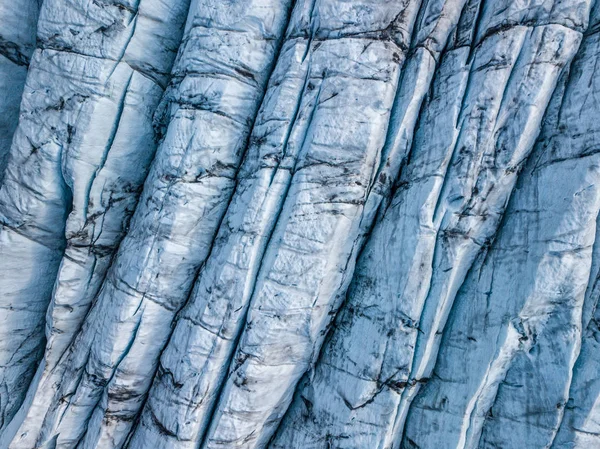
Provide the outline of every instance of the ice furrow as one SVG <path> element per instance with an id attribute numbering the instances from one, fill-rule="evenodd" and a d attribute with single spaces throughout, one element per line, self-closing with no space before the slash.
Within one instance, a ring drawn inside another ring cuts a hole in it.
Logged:
<path id="1" fill-rule="evenodd" d="M 0 449 L 468 449 L 587 449 L 600 444 L 599 330 L 600 242 L 600 142 L 594 117 L 598 114 L 600 1 L 591 0 L 0 0 Z"/>
<path id="2" fill-rule="evenodd" d="M 597 307 L 600 292 L 598 280 L 600 241 L 600 228 L 597 224 L 593 253 L 591 273 L 582 312 L 582 325 L 581 346 L 576 363 L 573 368 L 571 384 L 560 427 L 550 447 L 554 449 L 581 449 L 594 447 L 600 444 L 600 409 L 598 400 L 600 396 L 600 384 L 598 380 L 600 346 L 598 342 L 598 325 L 600 313 Z M 585 87 L 585 90 L 572 94 L 580 104 L 580 116 L 596 110 L 600 107 L 593 93 L 598 91 L 598 78 L 596 74 L 600 65 L 598 59 L 600 55 L 600 42 L 597 30 L 600 23 L 600 4 L 596 3 L 588 32 L 585 36 L 579 56 L 581 68 L 573 73 L 569 81 Z M 581 157 L 594 151 L 597 146 L 599 137 L 596 122 L 585 122 L 572 128 L 581 132 L 581 136 L 576 142 L 585 147 Z"/>
<path id="3" fill-rule="evenodd" d="M 365 5 L 318 1 L 313 5 L 298 4 L 294 17 L 305 18 L 310 49 L 304 58 L 324 73 L 319 89 L 321 99 L 313 115 L 313 121 L 306 131 L 289 191 L 260 267 L 250 301 L 250 310 L 203 447 L 265 447 L 289 403 L 297 382 L 314 361 L 351 276 L 357 252 L 383 197 L 390 186 L 388 178 L 394 176 L 406 155 L 421 101 L 429 87 L 429 73 L 439 41 L 425 39 L 433 34 L 443 42 L 459 17 L 452 18 L 453 8 L 460 10 L 462 2 L 430 2 L 425 6 L 422 23 L 427 23 L 426 32 L 419 36 L 421 44 L 406 65 L 402 64 L 419 4 L 408 3 L 385 13 L 398 22 L 384 28 L 407 30 L 405 40 L 391 39 L 392 47 L 381 46 L 387 40 L 374 40 L 367 24 L 376 22 L 383 6 L 367 9 L 373 16 L 359 15 Z M 384 81 L 396 80 L 400 85 L 383 98 L 384 88 L 375 83 L 369 89 L 366 80 L 379 81 L 373 77 L 353 76 L 354 67 L 341 59 L 347 47 L 364 46 L 359 63 L 379 58 L 380 71 L 388 70 L 392 75 Z M 332 34 L 331 16 L 328 11 L 336 6 L 347 14 L 346 21 L 350 23 L 358 17 L 365 21 L 365 28 L 345 37 Z M 378 104 L 388 105 L 386 118 L 359 114 L 352 103 L 356 83 L 362 83 L 369 96 L 357 96 L 357 104 L 374 108 Z M 349 140 L 342 134 L 342 129 L 354 129 Z M 229 322 L 219 318 L 215 325 L 229 327 Z M 385 132 L 390 117 L 394 117 L 394 127 Z M 202 388 L 214 378 L 212 374 L 206 382 L 200 377 Z M 223 378 L 223 368 L 218 368 L 216 379 Z M 233 346 L 213 339 L 219 347 Z M 206 359 L 212 354 L 201 347 Z M 238 317 L 234 329 L 241 324 Z M 175 383 L 184 376 L 175 376 Z M 228 360 L 231 349 L 224 356 Z M 329 144 L 334 138 L 337 145 Z M 212 317 L 210 309 L 205 315 Z M 295 24 L 292 20 L 292 36 Z"/>
<path id="4" fill-rule="evenodd" d="M 487 438 L 495 440 L 482 443 L 482 447 L 549 447 L 562 417 L 573 365 L 579 346 L 584 295 L 588 282 L 598 203 L 596 159 L 582 158 L 595 131 L 593 124 L 580 124 L 577 119 L 581 111 L 580 91 L 595 75 L 592 49 L 596 52 L 597 43 L 586 38 L 568 76 L 568 88 L 557 89 L 545 121 L 544 130 L 519 181 L 496 240 L 472 268 L 456 299 L 442 342 L 435 368 L 427 384 L 412 404 L 404 432 L 404 447 L 439 448 L 478 448 L 485 422 L 503 424 L 503 432 L 487 433 Z M 493 402 L 511 404 L 510 433 L 498 407 Z M 510 397 L 515 387 L 521 393 L 518 398 Z"/>
<path id="5" fill-rule="evenodd" d="M 465 10 L 474 20 L 464 26 L 476 29 L 475 41 L 466 47 L 462 45 L 442 56 L 442 66 L 411 150 L 410 159 L 401 176 L 398 189 L 381 222 L 376 225 L 359 262 L 344 310 L 316 368 L 300 391 L 272 447 L 345 447 L 399 447 L 404 420 L 412 397 L 427 380 L 435 358 L 440 334 L 456 293 L 475 258 L 493 237 L 521 166 L 534 144 L 544 111 L 563 68 L 571 61 L 579 44 L 581 32 L 554 23 L 587 22 L 586 10 L 568 10 L 574 17 L 563 17 L 564 11 L 547 1 L 543 8 L 536 2 L 512 3 L 484 2 L 476 15 L 472 7 Z M 514 17 L 528 18 L 530 8 L 536 9 L 541 25 L 521 25 Z"/>
<path id="6" fill-rule="evenodd" d="M 330 54 L 342 44 L 325 42 L 311 48 L 310 39 L 297 39 L 292 32 L 285 46 L 252 137 L 248 159 L 242 170 L 239 184 L 214 250 L 201 274 L 194 295 L 177 326 L 172 339 L 164 354 L 140 427 L 132 440 L 136 447 L 143 447 L 150 441 L 163 440 L 164 447 L 194 447 L 202 437 L 232 356 L 256 282 L 256 277 L 291 185 L 301 172 L 326 170 L 336 166 L 314 150 L 304 149 L 314 121 L 328 110 L 341 106 L 354 91 L 345 86 L 350 82 L 338 81 L 331 71 L 342 74 L 345 60 Z M 306 254 L 323 242 L 318 238 L 312 238 L 310 247 L 289 243 L 281 245 L 291 254 Z M 332 199 L 322 201 L 315 200 L 304 204 L 352 204 L 352 199 Z M 290 230 L 288 236 L 298 242 L 309 237 L 306 233 Z M 352 47 L 367 46 L 368 42 L 360 43 L 361 38 L 356 37 Z M 370 55 L 357 63 L 367 65 Z M 286 289 L 286 282 L 279 282 L 277 287 Z M 289 96 L 296 99 L 296 104 L 289 102 Z M 182 359 L 182 354 L 194 354 Z M 347 72 L 344 77 L 352 76 L 352 72 Z"/>
<path id="7" fill-rule="evenodd" d="M 220 2 L 205 0 L 193 3 L 190 9 L 183 42 L 173 70 L 172 80 L 159 109 L 159 116 L 165 116 L 168 123 L 127 234 L 112 261 L 111 266 L 80 333 L 71 344 L 46 385 L 40 385 L 40 391 L 50 391 L 50 401 L 44 401 L 32 417 L 42 422 L 37 445 L 53 443 L 58 448 L 122 447 L 129 435 L 154 375 L 160 353 L 169 338 L 172 320 L 189 295 L 197 271 L 210 251 L 214 237 L 235 185 L 236 173 L 279 46 L 288 15 L 288 1 Z M 215 24 L 208 33 L 205 23 Z M 22 438 L 35 438 L 31 431 Z"/>
<path id="8" fill-rule="evenodd" d="M 564 408 L 564 415 L 559 429 L 551 447 L 558 449 L 582 449 L 597 446 L 600 442 L 600 408 L 598 402 L 600 395 L 600 387 L 597 374 L 600 367 L 598 361 L 598 355 L 600 348 L 598 341 L 599 330 L 598 325 L 598 314 L 596 306 L 598 299 L 598 280 L 597 273 L 593 269 L 584 305 L 583 320 L 583 333 L 580 353 L 573 369 L 573 375 L 567 403 Z M 596 243 L 594 248 L 593 259 L 597 260 L 600 229 L 597 225 Z M 596 310 L 591 317 L 586 312 L 586 308 L 591 302 Z"/>
<path id="9" fill-rule="evenodd" d="M 314 370 L 300 387 L 292 404 L 271 446 L 277 448 L 375 447 L 382 447 L 383 423 L 390 421 L 391 407 L 379 414 L 375 407 L 381 407 L 378 397 L 383 389 L 394 385 L 394 378 L 388 375 L 382 376 L 382 357 L 389 345 L 385 338 L 377 339 L 391 332 L 392 327 L 416 327 L 417 323 L 401 312 L 384 310 L 391 305 L 385 303 L 381 295 L 369 300 L 364 307 L 353 299 L 362 278 L 361 265 L 367 259 L 373 260 L 380 249 L 389 262 L 379 262 L 378 266 L 383 272 L 381 278 L 393 284 L 394 278 L 386 276 L 393 270 L 395 277 L 398 266 L 396 260 L 397 252 L 383 249 L 395 240 L 387 241 L 381 240 L 381 245 L 375 250 L 371 241 L 377 241 L 382 224 L 377 223 L 361 256 L 347 300 L 332 330 L 332 337 L 326 342 L 319 360 Z M 461 94 L 464 90 L 469 69 L 465 64 L 469 49 L 461 48 L 446 51 L 435 77 L 431 95 L 428 101 L 415 138 L 415 143 L 430 142 L 439 148 L 437 152 L 429 148 L 423 155 L 433 155 L 431 165 L 437 161 L 441 146 L 438 139 L 431 139 L 432 132 L 452 136 L 460 108 Z M 423 188 L 423 192 L 430 191 L 434 182 L 438 183 L 442 177 L 434 172 L 428 173 L 422 169 L 423 182 L 429 184 Z M 344 338 L 349 334 L 350 328 L 361 342 L 358 346 L 346 346 Z M 392 202 L 387 209 L 399 208 L 397 203 Z M 403 234 L 394 232 L 396 239 L 401 239 Z M 391 284 L 390 291 L 394 291 L 398 288 Z M 377 288 L 383 288 L 384 283 L 380 282 Z"/>
<path id="10" fill-rule="evenodd" d="M 298 139 L 309 125 L 310 111 L 316 108 L 321 72 L 312 72 L 310 61 L 302 62 L 308 44 L 293 39 L 284 45 L 252 133 L 247 156 L 238 176 L 238 184 L 210 256 L 201 271 L 188 304 L 179 317 L 172 336 L 164 352 L 139 424 L 128 447 L 132 448 L 144 448 L 151 444 L 157 448 L 196 448 L 200 442 L 220 389 L 220 384 L 227 370 L 240 328 L 244 321 L 249 300 L 254 288 L 255 278 L 274 226 L 289 188 L 296 159 L 301 148 Z"/>
<path id="11" fill-rule="evenodd" d="M 3 262 L 0 266 L 0 302 L 11 310 L 3 318 L 0 334 L 4 346 L 1 357 L 2 372 L 0 376 L 15 386 L 8 389 L 13 406 L 19 406 L 43 349 L 44 317 L 56 282 L 55 297 L 67 307 L 66 315 L 79 308 L 80 295 L 85 296 L 91 274 L 83 265 L 90 265 L 100 250 L 92 244 L 94 228 L 108 206 L 102 200 L 112 191 L 122 201 L 113 209 L 117 222 L 135 202 L 136 192 L 143 180 L 156 145 L 151 116 L 160 99 L 166 76 L 157 74 L 155 81 L 131 66 L 144 66 L 146 71 L 168 72 L 181 36 L 181 28 L 187 9 L 187 0 L 179 0 L 168 7 L 159 0 L 131 1 L 128 8 L 107 1 L 49 0 L 42 7 L 38 24 L 37 47 L 32 57 L 22 102 L 20 119 L 10 151 L 10 157 L 0 195 L 0 254 Z M 114 222 L 114 235 L 109 237 L 110 220 L 106 222 L 106 254 L 118 244 L 120 226 Z M 15 422 L 2 440 L 7 441 L 19 423 Z M 127 163 L 138 165 L 135 173 L 123 174 L 130 171 Z M 64 283 L 73 288 L 63 299 Z M 100 272 L 110 257 L 95 265 Z M 27 403 L 17 419 L 21 420 L 29 407 Z M 76 329 L 80 318 L 74 318 L 70 324 Z M 48 336 L 53 344 L 51 328 Z"/>

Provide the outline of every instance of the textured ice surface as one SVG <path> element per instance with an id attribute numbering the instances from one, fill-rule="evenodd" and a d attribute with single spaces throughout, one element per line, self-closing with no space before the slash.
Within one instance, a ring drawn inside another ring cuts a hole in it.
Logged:
<path id="1" fill-rule="evenodd" d="M 600 445 L 600 315 L 597 309 L 600 266 L 600 124 L 600 5 L 590 0 L 46 0 L 0 1 L 0 449 L 590 449 Z"/>

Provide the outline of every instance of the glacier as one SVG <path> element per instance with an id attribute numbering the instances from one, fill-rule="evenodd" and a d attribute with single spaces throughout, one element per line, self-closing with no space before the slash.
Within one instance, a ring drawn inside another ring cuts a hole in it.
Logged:
<path id="1" fill-rule="evenodd" d="M 585 0 L 0 0 L 0 351 L 0 449 L 600 449 L 600 228 L 600 1 Z"/>

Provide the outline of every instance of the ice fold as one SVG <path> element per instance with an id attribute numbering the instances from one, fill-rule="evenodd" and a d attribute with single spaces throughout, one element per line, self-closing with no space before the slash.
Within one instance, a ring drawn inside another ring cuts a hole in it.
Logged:
<path id="1" fill-rule="evenodd" d="M 599 3 L 592 0 L 49 0 L 0 1 L 0 391 L 0 449 L 497 449 L 587 449 L 600 444 L 599 331 L 600 211 L 597 115 Z"/>

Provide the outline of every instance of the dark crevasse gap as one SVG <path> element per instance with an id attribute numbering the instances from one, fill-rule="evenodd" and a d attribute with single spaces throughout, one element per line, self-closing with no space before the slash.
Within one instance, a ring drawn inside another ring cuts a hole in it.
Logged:
<path id="1" fill-rule="evenodd" d="M 187 298 L 195 277 L 195 273 L 210 251 L 213 239 L 236 183 L 236 173 L 288 19 L 290 1 L 222 2 L 203 0 L 193 2 L 189 12 L 184 41 L 173 69 L 172 80 L 160 108 L 168 123 L 127 234 L 112 262 L 111 267 L 80 332 L 32 399 L 31 412 L 20 428 L 10 447 L 29 447 L 33 444 L 54 444 L 62 448 L 122 447 L 127 439 L 151 382 L 160 353 L 170 334 L 172 320 Z"/>
<path id="2" fill-rule="evenodd" d="M 456 293 L 476 257 L 493 239 L 519 172 L 535 142 L 544 112 L 561 74 L 576 52 L 589 15 L 589 3 L 581 2 L 580 7 L 563 9 L 557 4 L 485 2 L 477 8 L 470 2 L 457 32 L 457 46 L 451 45 L 444 55 L 429 100 L 421 117 L 407 166 L 403 169 L 395 195 L 382 218 L 376 225 L 358 264 L 343 311 L 316 367 L 298 393 L 295 401 L 271 447 L 369 447 L 396 448 L 400 446 L 404 421 L 412 399 L 431 374 L 441 334 Z M 474 42 L 464 41 L 461 25 L 474 30 Z"/>
<path id="3" fill-rule="evenodd" d="M 100 276 L 120 238 L 126 215 L 130 214 L 156 147 L 152 115 L 160 100 L 181 36 L 189 0 L 178 0 L 168 5 L 159 0 L 148 0 L 123 2 L 68 0 L 47 0 L 42 7 L 38 23 L 37 48 L 32 55 L 21 107 L 21 114 L 10 151 L 10 157 L 0 195 L 0 303 L 4 313 L 0 328 L 0 381 L 9 401 L 1 401 L 5 426 L 20 404 L 43 351 L 45 315 L 55 283 L 60 304 L 79 317 L 70 323 L 74 329 L 85 311 L 80 309 L 88 288 L 96 289 L 94 275 Z M 1 437 L 8 440 L 27 408 L 27 403 L 19 417 Z M 48 329 L 49 339 L 56 336 Z"/>

